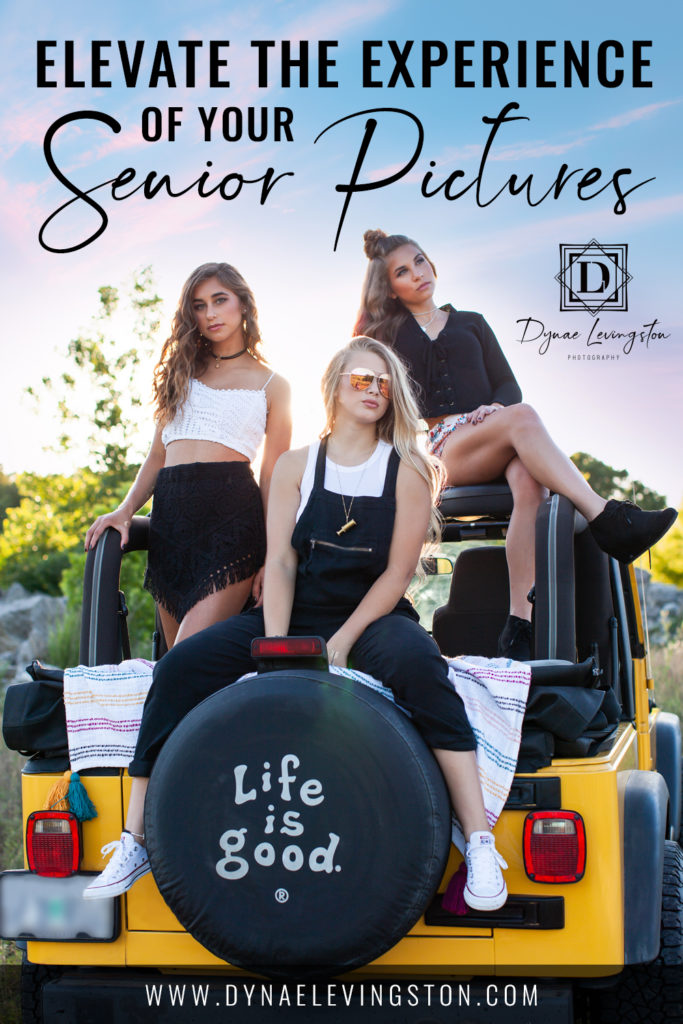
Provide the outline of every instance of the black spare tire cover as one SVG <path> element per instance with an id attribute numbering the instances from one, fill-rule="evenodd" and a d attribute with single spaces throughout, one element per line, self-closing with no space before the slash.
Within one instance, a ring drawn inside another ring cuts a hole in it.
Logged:
<path id="1" fill-rule="evenodd" d="M 213 954 L 236 965 L 280 977 L 336 972 L 365 964 L 389 949 L 413 926 L 433 896 L 445 869 L 450 839 L 450 808 L 446 787 L 433 755 L 407 716 L 385 698 L 361 684 L 316 670 L 287 670 L 239 681 L 206 699 L 181 722 L 166 743 L 152 773 L 146 801 L 145 824 L 151 867 L 160 892 L 185 929 Z"/>

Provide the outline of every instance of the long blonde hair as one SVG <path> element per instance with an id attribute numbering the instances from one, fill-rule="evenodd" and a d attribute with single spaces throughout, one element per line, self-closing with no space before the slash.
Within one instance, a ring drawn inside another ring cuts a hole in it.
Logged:
<path id="1" fill-rule="evenodd" d="M 436 277 L 436 268 L 424 251 L 413 239 L 401 234 L 388 235 L 378 228 L 364 232 L 364 251 L 369 261 L 361 292 L 361 302 L 355 329 L 357 333 L 379 339 L 390 345 L 394 343 L 399 327 L 409 317 L 409 313 L 399 299 L 392 297 L 386 262 L 386 258 L 396 249 L 407 244 L 415 246 L 427 259 Z"/>
<path id="2" fill-rule="evenodd" d="M 376 425 L 378 438 L 393 446 L 401 459 L 411 465 L 427 483 L 431 498 L 431 514 L 426 540 L 435 544 L 440 538 L 440 517 L 436 507 L 439 495 L 445 483 L 445 471 L 442 462 L 420 449 L 417 443 L 417 437 L 421 422 L 420 415 L 406 367 L 401 360 L 388 346 L 377 340 L 362 335 L 355 337 L 333 357 L 323 375 L 321 387 L 326 416 L 326 424 L 320 436 L 324 438 L 330 434 L 335 423 L 337 394 L 344 368 L 352 354 L 372 353 L 384 361 L 391 378 L 391 400 L 385 413 Z"/>
<path id="3" fill-rule="evenodd" d="M 265 362 L 260 349 L 261 339 L 258 322 L 258 315 L 253 293 L 240 273 L 228 263 L 206 263 L 194 270 L 183 286 L 178 305 L 172 321 L 171 334 L 164 344 L 160 358 L 154 370 L 153 393 L 156 406 L 155 421 L 162 427 L 172 421 L 178 409 L 186 398 L 190 379 L 201 375 L 208 365 L 210 357 L 210 343 L 200 335 L 192 305 L 195 288 L 205 280 L 215 277 L 240 300 L 244 317 L 242 326 L 244 341 L 249 353 L 260 362 Z"/>

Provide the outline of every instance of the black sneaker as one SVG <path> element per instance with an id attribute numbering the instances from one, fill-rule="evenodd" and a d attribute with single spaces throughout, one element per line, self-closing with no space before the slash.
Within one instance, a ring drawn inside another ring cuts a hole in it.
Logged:
<path id="1" fill-rule="evenodd" d="M 498 656 L 508 658 L 515 661 L 530 661 L 532 656 L 531 647 L 532 627 L 529 621 L 510 614 L 498 639 Z"/>
<path id="2" fill-rule="evenodd" d="M 663 510 L 642 510 L 629 501 L 618 501 L 611 498 L 602 512 L 589 523 L 590 530 L 599 547 L 607 554 L 626 564 L 632 562 L 661 539 L 676 520 L 678 514 L 674 508 L 667 508 Z"/>

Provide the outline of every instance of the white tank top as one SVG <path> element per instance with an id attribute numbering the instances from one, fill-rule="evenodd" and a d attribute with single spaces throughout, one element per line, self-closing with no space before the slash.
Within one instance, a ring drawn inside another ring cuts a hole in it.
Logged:
<path id="1" fill-rule="evenodd" d="M 333 462 L 327 456 L 325 470 L 324 487 L 331 492 L 348 496 L 357 496 L 380 497 L 383 493 L 389 457 L 393 446 L 382 440 L 378 440 L 376 448 L 364 463 L 353 466 L 343 466 Z M 306 467 L 300 483 L 300 492 L 301 498 L 296 517 L 297 522 L 304 509 L 313 487 L 316 463 L 320 442 L 309 445 Z"/>
<path id="2" fill-rule="evenodd" d="M 162 441 L 165 447 L 173 441 L 182 439 L 215 441 L 244 455 L 252 462 L 266 430 L 267 411 L 266 386 L 275 374 L 271 374 L 261 389 L 221 389 L 209 387 L 197 379 L 191 378 L 185 402 L 177 409 L 174 419 L 162 429 Z"/>

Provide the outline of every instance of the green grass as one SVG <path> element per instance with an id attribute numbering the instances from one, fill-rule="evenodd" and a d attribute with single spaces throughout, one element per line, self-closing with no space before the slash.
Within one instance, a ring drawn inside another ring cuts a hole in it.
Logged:
<path id="1" fill-rule="evenodd" d="M 650 660 L 655 686 L 655 694 L 658 705 L 664 710 L 677 714 L 683 722 L 683 634 L 679 633 L 678 638 L 665 646 L 652 649 Z"/>
<path id="2" fill-rule="evenodd" d="M 0 747 L 0 870 L 23 867 L 23 827 L 21 809 L 21 771 L 24 760 L 18 753 L 8 750 L 3 743 Z M 20 1004 L 20 975 L 21 953 L 13 942 L 2 940 L 0 944 L 0 1021 L 4 1024 L 20 1024 L 21 1019 Z"/>

